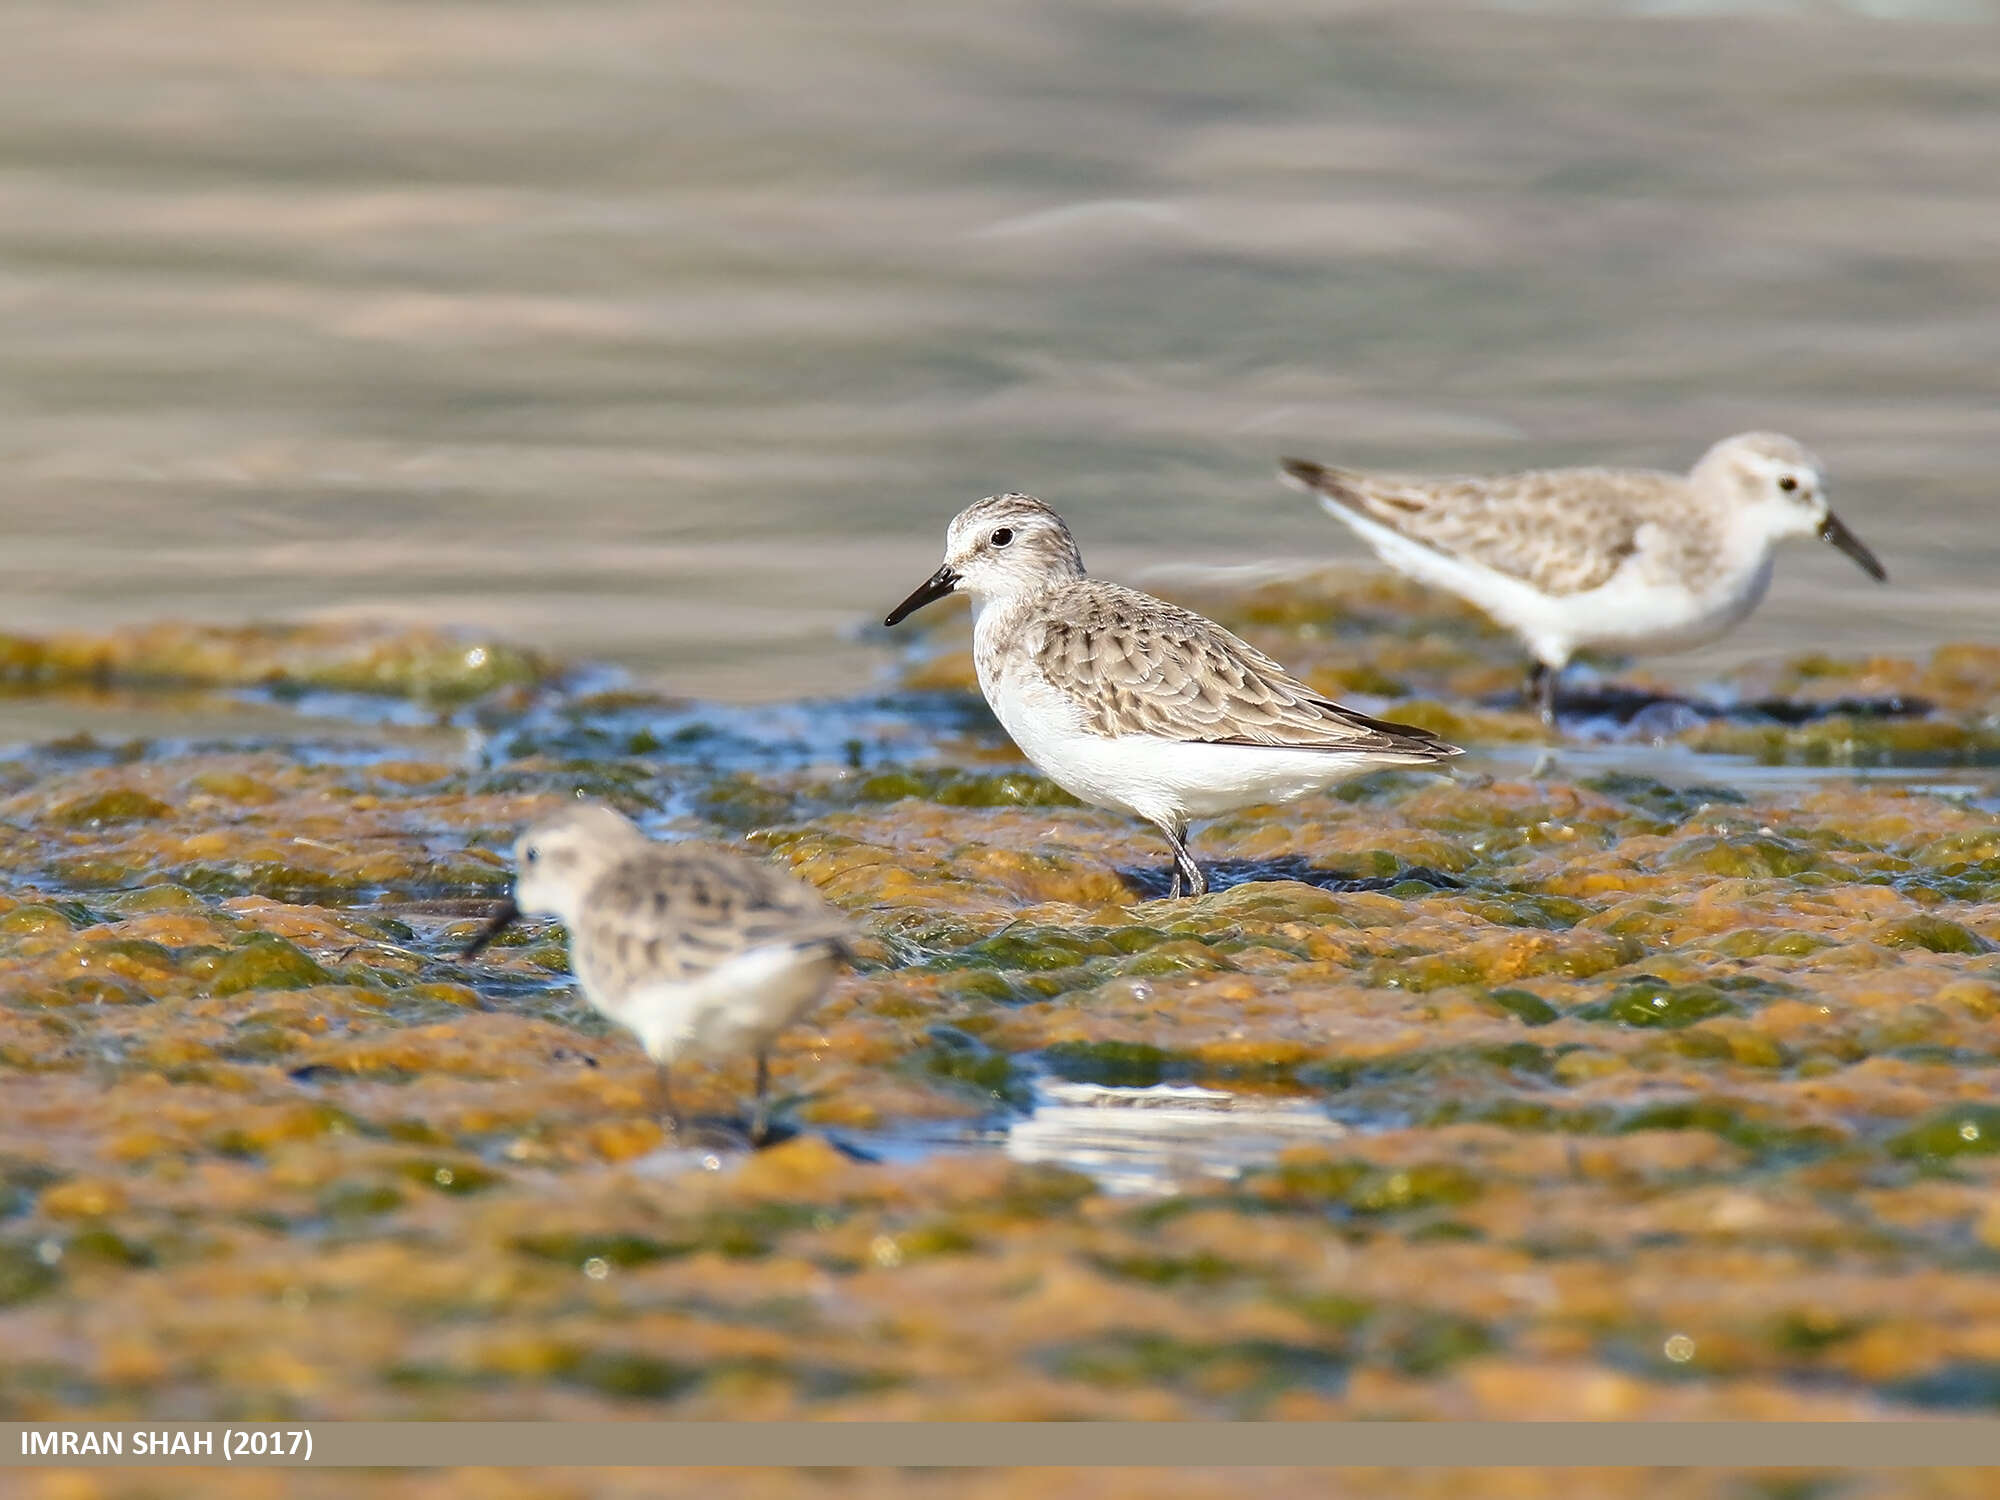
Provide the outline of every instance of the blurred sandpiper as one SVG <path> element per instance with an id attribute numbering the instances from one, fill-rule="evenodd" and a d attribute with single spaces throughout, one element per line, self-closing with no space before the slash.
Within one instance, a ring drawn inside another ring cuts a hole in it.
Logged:
<path id="1" fill-rule="evenodd" d="M 768 1134 L 768 1054 L 775 1037 L 819 1001 L 847 957 L 851 930 L 845 918 L 799 880 L 733 852 L 703 845 L 655 843 L 625 817 L 602 803 L 581 803 L 527 829 L 515 846 L 517 877 L 513 896 L 462 951 L 469 959 L 521 915 L 554 915 L 569 929 L 571 965 L 587 1002 L 599 1013 L 634 1032 L 658 1068 L 669 1121 L 676 1124 L 667 1074 L 683 1054 L 718 1062 L 747 1054 L 755 1059 L 755 1099 L 749 1134 L 754 1144 Z"/>
<path id="2" fill-rule="evenodd" d="M 1641 654 L 1706 644 L 1740 623 L 1761 602 L 1772 578 L 1775 544 L 1792 536 L 1816 535 L 1843 551 L 1878 582 L 1887 576 L 1874 555 L 1829 508 L 1822 464 L 1799 443 L 1782 435 L 1752 431 L 1716 442 L 1687 475 L 1645 470 L 1566 468 L 1484 477 L 1421 477 L 1340 470 L 1302 459 L 1283 459 L 1282 476 L 1363 537 L 1385 562 L 1412 578 L 1472 602 L 1522 641 L 1533 658 L 1528 688 L 1545 724 L 1554 727 L 1556 679 L 1577 651 L 1592 647 Z"/>

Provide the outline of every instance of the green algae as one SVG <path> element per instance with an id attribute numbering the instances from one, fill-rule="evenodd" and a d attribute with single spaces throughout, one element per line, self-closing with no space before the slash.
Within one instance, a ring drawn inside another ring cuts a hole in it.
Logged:
<path id="1" fill-rule="evenodd" d="M 1033 1098 L 1029 1081 L 1011 1057 L 993 1051 L 974 1037 L 948 1026 L 930 1028 L 930 1048 L 921 1063 L 928 1076 L 957 1085 L 972 1094 L 1010 1108 L 1025 1108 Z"/>
<path id="2" fill-rule="evenodd" d="M 1139 1041 L 1101 1041 L 1097 1042 L 1062 1042 L 1041 1050 L 1039 1057 L 1044 1067 L 1068 1081 L 1111 1087 L 1147 1088 L 1159 1084 L 1185 1065 L 1164 1049 Z"/>
<path id="3" fill-rule="evenodd" d="M 558 1362 L 553 1372 L 556 1380 L 618 1398 L 654 1401 L 669 1398 L 700 1383 L 702 1372 L 646 1353 L 630 1350 L 592 1349 L 579 1351 Z"/>
<path id="4" fill-rule="evenodd" d="M 2000 763 L 2000 733 L 1989 727 L 1940 719 L 1858 719 L 1846 716 L 1831 716 L 1796 727 L 1712 723 L 1683 737 L 1691 748 L 1704 753 L 1744 756 L 1765 765 L 1833 768 L 1990 766 Z"/>
<path id="5" fill-rule="evenodd" d="M 28 992 L 17 997 L 18 1003 L 43 1006 L 104 1005 L 133 1006 L 151 1003 L 157 997 L 132 979 L 112 974 L 87 974 L 66 979 L 53 986 Z"/>
<path id="6" fill-rule="evenodd" d="M 69 1237 L 62 1247 L 62 1257 L 65 1263 L 104 1266 L 119 1269 L 143 1269 L 156 1264 L 157 1256 L 150 1245 L 129 1238 L 106 1226 L 95 1225 L 80 1230 Z"/>
<path id="7" fill-rule="evenodd" d="M 1479 985 L 1487 979 L 1485 968 L 1475 957 L 1440 954 L 1419 954 L 1405 958 L 1381 960 L 1370 972 L 1369 983 L 1383 987 L 1398 988 L 1420 994 L 1447 987 Z"/>
<path id="8" fill-rule="evenodd" d="M 1095 1197 L 1099 1190 L 1097 1182 L 1082 1172 L 1046 1163 L 1038 1163 L 1010 1172 L 1004 1180 L 995 1206 L 1002 1215 L 1015 1220 L 1038 1221 L 1069 1213 L 1086 1200 Z"/>
<path id="9" fill-rule="evenodd" d="M 81 925 L 89 925 L 89 918 L 78 921 L 75 915 L 50 904 L 35 903 L 16 907 L 0 916 L 0 938 L 27 935 L 66 934 Z"/>
<path id="10" fill-rule="evenodd" d="M 404 1207 L 408 1201 L 405 1194 L 392 1183 L 366 1179 L 344 1180 L 329 1184 L 318 1193 L 316 1201 L 317 1211 L 327 1218 L 338 1221 L 365 1220 L 396 1212 Z"/>
<path id="11" fill-rule="evenodd" d="M 32 1300 L 53 1290 L 60 1283 L 60 1277 L 52 1267 L 41 1246 L 0 1240 L 0 1307 L 9 1307 Z"/>
<path id="12" fill-rule="evenodd" d="M 368 887 L 368 881 L 275 860 L 248 860 L 226 864 L 193 863 L 179 867 L 167 878 L 200 896 L 257 895 L 288 903 L 324 905 L 352 904 Z M 143 872 L 130 866 L 114 866 L 102 869 L 70 868 L 69 877 L 82 886 L 123 886 L 141 877 Z"/>
<path id="13" fill-rule="evenodd" d="M 1602 1135 L 1614 1129 L 1618 1114 L 1609 1107 L 1567 1107 L 1544 1098 L 1507 1095 L 1479 1100 L 1448 1100 L 1432 1107 L 1424 1116 L 1424 1123 L 1436 1127 L 1470 1122 L 1518 1132 L 1578 1135 Z"/>
<path id="14" fill-rule="evenodd" d="M 1404 1375 L 1420 1378 L 1438 1375 L 1465 1360 L 1482 1355 L 1497 1347 L 1500 1341 L 1486 1324 L 1469 1317 L 1424 1309 L 1409 1316 L 1382 1334 L 1387 1359 Z"/>
<path id="15" fill-rule="evenodd" d="M 1135 977 L 1158 977 L 1189 973 L 1210 973 L 1233 972 L 1238 966 L 1206 944 L 1189 940 L 1170 940 L 1156 945 L 1125 960 L 1117 969 L 1120 974 Z"/>
<path id="16" fill-rule="evenodd" d="M 1381 1361 L 1405 1374 L 1430 1375 L 1498 1346 L 1492 1330 L 1476 1319 L 1428 1307 L 1382 1303 L 1338 1292 L 1282 1293 L 1276 1300 L 1289 1311 L 1296 1312 L 1331 1331 L 1356 1362 Z"/>
<path id="17" fill-rule="evenodd" d="M 1516 892 L 1500 898 L 1468 897 L 1464 901 L 1461 909 L 1496 925 L 1561 930 L 1568 929 L 1592 913 L 1588 904 L 1566 897 Z M 1413 895 L 1428 895 L 1430 890 L 1424 888 L 1407 893 Z M 1393 895 L 1402 894 L 1402 887 L 1394 887 L 1388 892 Z"/>
<path id="18" fill-rule="evenodd" d="M 746 831 L 789 820 L 796 814 L 798 803 L 794 796 L 768 786 L 753 776 L 739 773 L 714 779 L 697 794 L 695 806 L 708 821 L 728 829 Z"/>
<path id="19" fill-rule="evenodd" d="M 200 897 L 186 888 L 170 884 L 157 884 L 107 895 L 101 903 L 104 911 L 124 915 L 170 912 L 189 914 L 207 914 L 210 908 Z"/>
<path id="20" fill-rule="evenodd" d="M 1972 955 L 1993 952 L 1994 945 L 1961 924 L 1933 916 L 1924 915 L 1893 920 L 1870 928 L 1868 939 L 1893 949 L 1918 949 L 1934 953 Z"/>
<path id="21" fill-rule="evenodd" d="M 1673 985 L 1646 975 L 1620 985 L 1606 998 L 1578 1008 L 1574 1013 L 1579 1019 L 1614 1023 L 1632 1027 L 1670 1029 L 1684 1028 L 1719 1015 L 1738 1014 L 1743 1007 L 1711 985 Z"/>
<path id="22" fill-rule="evenodd" d="M 1257 1177 L 1252 1185 L 1271 1197 L 1290 1204 L 1332 1207 L 1363 1215 L 1397 1214 L 1430 1207 L 1464 1205 L 1481 1195 L 1483 1185 L 1471 1171 L 1449 1162 L 1429 1162 L 1388 1169 L 1359 1159 L 1308 1159 L 1285 1163 Z"/>
<path id="23" fill-rule="evenodd" d="M 506 1180 L 502 1174 L 472 1161 L 429 1158 L 419 1158 L 398 1163 L 395 1170 L 404 1180 L 453 1196 L 464 1196 L 486 1192 L 502 1184 Z"/>
<path id="24" fill-rule="evenodd" d="M 1123 951 L 1106 936 L 1094 933 L 1066 931 L 1062 929 L 1016 928 L 979 941 L 962 950 L 934 961 L 940 967 L 977 967 L 1016 972 L 1064 970 L 1074 968 L 1091 958 L 1112 955 Z"/>
<path id="25" fill-rule="evenodd" d="M 1666 862 L 1669 868 L 1738 877 L 1791 878 L 1821 868 L 1818 855 L 1796 842 L 1771 836 L 1744 837 L 1715 835 L 1695 839 L 1678 847 Z"/>
<path id="26" fill-rule="evenodd" d="M 1248 1416 L 1277 1393 L 1302 1386 L 1337 1384 L 1345 1375 L 1350 1362 L 1337 1352 L 1312 1346 L 1265 1339 L 1207 1342 L 1187 1341 L 1151 1331 L 1114 1332 L 1052 1348 L 1042 1353 L 1039 1361 L 1057 1378 L 1102 1388 L 1189 1388 L 1221 1403 L 1221 1410 Z"/>
<path id="27" fill-rule="evenodd" d="M 594 1261 L 615 1267 L 635 1267 L 684 1256 L 699 1248 L 695 1239 L 671 1242 L 635 1233 L 571 1233 L 551 1232 L 518 1236 L 512 1242 L 514 1248 L 524 1254 L 584 1269 Z"/>
<path id="28" fill-rule="evenodd" d="M 217 961 L 207 977 L 211 992 L 221 997 L 250 991 L 299 989 L 330 982 L 330 974 L 295 945 L 280 938 L 259 934 Z"/>
<path id="29" fill-rule="evenodd" d="M 1677 825 L 1715 806 L 1741 806 L 1747 801 L 1743 793 L 1727 785 L 1709 783 L 1674 786 L 1652 777 L 1626 772 L 1611 772 L 1579 781 L 1579 787 L 1616 799 L 1669 824 Z"/>
<path id="30" fill-rule="evenodd" d="M 1831 939 L 1816 933 L 1776 928 L 1744 928 L 1718 936 L 1710 945 L 1716 953 L 1732 958 L 1747 959 L 1775 956 L 1797 958 L 1808 957 L 1834 945 Z"/>
<path id="31" fill-rule="evenodd" d="M 842 800 L 858 803 L 882 803 L 914 798 L 947 806 L 969 808 L 1079 806 L 1075 799 L 1044 777 L 1026 773 L 972 773 L 952 768 L 924 768 L 884 771 L 861 777 L 844 787 Z"/>
<path id="32" fill-rule="evenodd" d="M 1927 1161 L 1947 1161 L 1957 1157 L 1990 1155 L 2000 1150 L 2000 1106 L 1968 1103 L 1940 1110 L 1889 1140 L 1886 1147 L 1893 1155 Z"/>
<path id="33" fill-rule="evenodd" d="M 1532 1027 L 1550 1024 L 1560 1018 L 1561 1012 L 1545 1000 L 1529 991 L 1508 988 L 1489 990 L 1480 997 L 1482 1002 Z"/>
<path id="34" fill-rule="evenodd" d="M 1700 1130 L 1713 1135 L 1760 1158 L 1814 1156 L 1842 1146 L 1848 1138 L 1840 1131 L 1817 1125 L 1792 1126 L 1760 1116 L 1759 1112 L 1738 1100 L 1707 1098 L 1669 1101 L 1639 1107 L 1620 1116 L 1614 1128 L 1619 1132 Z"/>
<path id="35" fill-rule="evenodd" d="M 286 695 L 321 690 L 382 694 L 442 703 L 467 701 L 503 688 L 548 682 L 558 671 L 552 662 L 536 653 L 491 640 L 468 640 L 429 630 L 401 630 L 365 625 L 283 624 L 231 627 L 171 623 L 120 630 L 104 636 L 66 635 L 40 639 L 15 635 L 0 637 L 0 683 L 44 688 L 66 684 L 262 688 Z"/>
<path id="36" fill-rule="evenodd" d="M 61 803 L 48 811 L 48 821 L 69 827 L 90 828 L 137 822 L 164 820 L 173 816 L 174 810 L 168 803 L 132 788 L 121 787 L 106 789 Z"/>
<path id="37" fill-rule="evenodd" d="M 1161 1287 L 1213 1287 L 1237 1280 L 1246 1274 L 1244 1267 L 1211 1251 L 1204 1250 L 1185 1255 L 1159 1254 L 1092 1255 L 1088 1258 L 1094 1267 L 1113 1277 Z"/>

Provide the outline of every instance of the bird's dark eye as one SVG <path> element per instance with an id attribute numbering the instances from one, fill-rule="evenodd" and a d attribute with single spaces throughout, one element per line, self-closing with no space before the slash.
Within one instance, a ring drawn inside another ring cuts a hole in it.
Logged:
<path id="1" fill-rule="evenodd" d="M 1780 477 L 1777 482 L 1779 489 L 1785 492 L 1794 492 L 1798 487 L 1798 480 L 1793 476 L 1788 474 Z"/>
<path id="2" fill-rule="evenodd" d="M 1000 528 L 991 534 L 990 543 L 996 547 L 1004 547 L 1010 544 L 1014 538 L 1014 531 L 1010 528 Z"/>
<path id="3" fill-rule="evenodd" d="M 524 862 L 531 865 L 537 863 L 540 857 L 540 852 L 538 848 L 534 847 L 530 847 L 524 853 Z"/>

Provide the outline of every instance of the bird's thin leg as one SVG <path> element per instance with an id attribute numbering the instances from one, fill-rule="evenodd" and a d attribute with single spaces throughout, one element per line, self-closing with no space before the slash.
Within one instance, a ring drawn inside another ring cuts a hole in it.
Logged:
<path id="1" fill-rule="evenodd" d="M 1184 852 L 1189 884 L 1189 897 L 1205 896 L 1209 891 L 1208 880 L 1191 855 Z"/>
<path id="2" fill-rule="evenodd" d="M 661 1119 L 670 1133 L 676 1137 L 680 1135 L 682 1122 L 673 1102 L 670 1073 L 671 1064 L 661 1061 L 657 1066 L 657 1092 Z"/>
<path id="3" fill-rule="evenodd" d="M 1558 761 L 1560 737 L 1556 708 L 1556 692 L 1562 669 L 1537 660 L 1530 676 L 1530 689 L 1536 699 L 1545 734 L 1541 749 L 1530 775 L 1530 780 L 1539 780 L 1553 773 Z"/>
<path id="4" fill-rule="evenodd" d="M 761 1145 L 767 1137 L 769 1128 L 768 1091 L 769 1077 L 768 1054 L 761 1050 L 756 1053 L 753 1105 L 750 1127 L 750 1141 L 753 1146 Z"/>
<path id="5" fill-rule="evenodd" d="M 1182 894 L 1183 878 L 1188 896 L 1197 897 L 1207 894 L 1208 886 L 1206 878 L 1188 850 L 1186 841 L 1187 831 L 1186 824 L 1160 826 L 1168 839 L 1172 848 L 1175 866 L 1171 895 L 1177 898 Z"/>
<path id="6" fill-rule="evenodd" d="M 1545 727 L 1552 730 L 1557 727 L 1556 704 L 1556 691 L 1560 672 L 1539 660 L 1534 663 L 1529 675 L 1529 694 L 1536 703 L 1540 718 Z"/>

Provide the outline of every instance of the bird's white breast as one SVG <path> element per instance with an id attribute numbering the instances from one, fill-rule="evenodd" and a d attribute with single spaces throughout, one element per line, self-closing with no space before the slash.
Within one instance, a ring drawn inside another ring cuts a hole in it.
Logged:
<path id="1" fill-rule="evenodd" d="M 1175 826 L 1253 805 L 1291 800 L 1382 766 L 1409 763 L 1406 757 L 1171 740 L 1145 735 L 1104 736 L 1085 729 L 1085 715 L 1072 697 L 1048 683 L 1029 656 L 998 650 L 990 631 L 991 611 L 979 614 L 975 627 L 975 663 L 984 696 L 1001 724 L 1024 755 L 1037 769 L 1080 801 Z"/>
<path id="2" fill-rule="evenodd" d="M 819 999 L 836 974 L 839 960 L 823 946 L 805 947 L 774 945 L 745 952 L 692 981 L 646 981 L 642 978 L 613 990 L 583 978 L 584 996 L 598 1012 L 635 1033 L 653 1060 L 665 1064 L 686 1053 L 717 1060 L 761 1050 Z M 590 971 L 587 962 L 576 964 L 580 979 Z"/>

